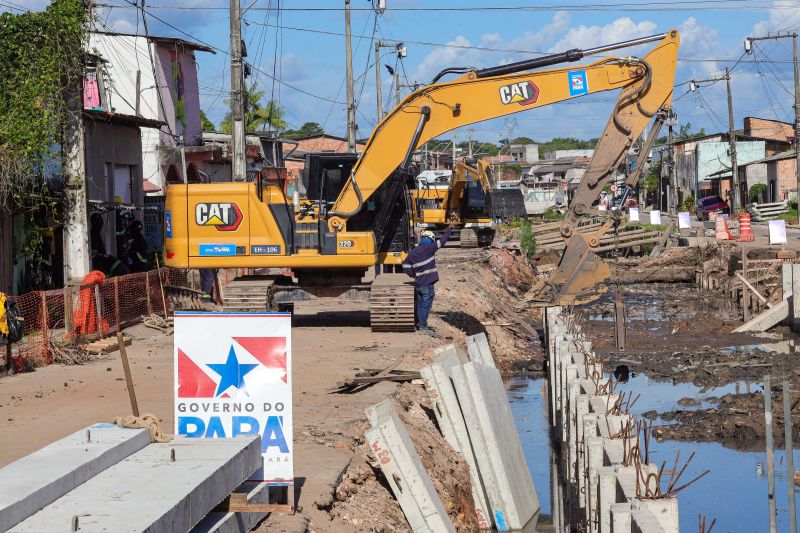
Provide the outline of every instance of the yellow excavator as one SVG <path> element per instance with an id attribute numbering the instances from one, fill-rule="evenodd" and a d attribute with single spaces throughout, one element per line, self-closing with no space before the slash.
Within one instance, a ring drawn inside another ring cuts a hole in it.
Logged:
<path id="1" fill-rule="evenodd" d="M 417 188 L 410 191 L 413 219 L 416 227 L 441 232 L 450 224 L 455 230 L 451 239 L 458 240 L 462 248 L 486 247 L 492 243 L 495 233 L 494 223 L 496 219 L 504 220 L 527 217 L 521 189 L 496 189 L 489 164 L 482 160 L 463 159 L 456 162 L 449 178 L 443 183 L 425 181 L 417 178 Z"/>
<path id="2" fill-rule="evenodd" d="M 621 92 L 560 230 L 567 246 L 558 267 L 541 293 L 543 303 L 567 305 L 595 296 L 609 276 L 609 267 L 593 253 L 603 235 L 614 226 L 616 214 L 591 207 L 652 118 L 657 120 L 639 154 L 645 158 L 671 103 L 680 34 L 674 31 L 586 50 L 577 49 L 490 68 L 446 68 L 429 83 L 408 96 L 376 126 L 361 155 L 323 154 L 307 160 L 303 178 L 305 193 L 287 196 L 284 179 L 264 179 L 253 182 L 172 185 L 167 194 L 165 220 L 165 263 L 173 268 L 252 268 L 291 269 L 291 277 L 285 275 L 241 280 L 246 300 L 274 309 L 310 298 L 369 299 L 373 330 L 414 330 L 413 289 L 398 271 L 414 236 L 408 191 L 415 180 L 409 171 L 414 152 L 424 143 L 455 128 L 609 90 Z M 614 50 L 657 42 L 643 58 L 604 55 Z M 580 216 L 605 217 L 605 223 L 591 233 L 575 232 Z M 602 56 L 595 63 L 547 69 L 551 66 L 575 62 L 589 56 Z M 628 186 L 635 185 L 636 176 L 628 176 Z M 236 280 L 225 292 L 236 292 Z M 459 76 L 447 82 L 441 79 L 454 74 Z"/>

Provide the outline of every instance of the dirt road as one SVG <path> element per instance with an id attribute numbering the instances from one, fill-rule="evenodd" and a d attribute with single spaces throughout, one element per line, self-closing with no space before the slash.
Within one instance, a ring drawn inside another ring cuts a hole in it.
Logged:
<path id="1" fill-rule="evenodd" d="M 487 332 L 498 359 L 508 370 L 540 365 L 541 355 L 530 315 L 512 309 L 517 297 L 525 293 L 531 272 L 506 253 L 455 249 L 442 250 L 440 262 L 441 276 L 431 324 L 438 332 L 437 338 L 415 333 L 371 333 L 366 304 L 311 302 L 297 305 L 293 326 L 293 356 L 295 468 L 301 513 L 291 520 L 273 518 L 262 525 L 262 531 L 304 531 L 308 520 L 313 531 L 362 531 L 367 524 L 382 525 L 396 532 L 408 528 L 399 507 L 368 465 L 367 450 L 363 442 L 366 407 L 396 393 L 399 409 L 414 439 L 434 451 L 422 458 L 429 468 L 443 471 L 431 474 L 448 507 L 461 530 L 469 530 L 468 508 L 471 504 L 464 464 L 444 443 L 425 409 L 425 392 L 420 384 L 381 383 L 349 396 L 328 392 L 357 369 L 388 367 L 415 370 L 431 361 L 431 348 L 449 342 L 464 343 L 464 333 Z M 1 466 L 88 425 L 131 413 L 118 351 L 82 366 L 51 366 L 0 380 L 0 417 L 4 429 L 0 447 Z M 141 325 L 127 331 L 134 341 L 128 349 L 140 410 L 161 416 L 165 430 L 173 430 L 173 338 Z"/>

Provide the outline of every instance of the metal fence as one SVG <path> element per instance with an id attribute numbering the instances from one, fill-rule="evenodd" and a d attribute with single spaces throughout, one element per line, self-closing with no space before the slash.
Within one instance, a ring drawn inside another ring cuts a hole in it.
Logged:
<path id="1" fill-rule="evenodd" d="M 8 298 L 18 304 L 23 320 L 24 338 L 11 347 L 11 360 L 16 371 L 24 371 L 34 367 L 52 364 L 52 345 L 67 346 L 89 342 L 141 321 L 141 317 L 154 314 L 166 316 L 170 311 L 169 298 L 164 289 L 166 285 L 188 287 L 195 284 L 188 271 L 164 268 L 157 270 L 105 279 L 100 273 L 92 273 L 81 286 L 45 291 L 36 291 Z"/>

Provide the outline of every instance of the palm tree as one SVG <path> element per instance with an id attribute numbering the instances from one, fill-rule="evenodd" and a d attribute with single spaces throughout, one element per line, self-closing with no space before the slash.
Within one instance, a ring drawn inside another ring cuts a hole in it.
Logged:
<path id="1" fill-rule="evenodd" d="M 288 126 L 283 118 L 284 112 L 274 100 L 269 100 L 265 106 L 262 106 L 260 102 L 265 96 L 264 92 L 258 89 L 256 81 L 249 88 L 245 86 L 244 91 L 245 102 L 247 103 L 245 111 L 245 130 L 249 132 L 266 129 L 271 129 L 277 131 L 282 131 Z M 232 122 L 230 113 L 228 113 L 220 124 L 221 131 L 225 133 L 231 133 L 232 127 Z M 226 99 L 226 105 L 230 106 L 231 101 Z"/>

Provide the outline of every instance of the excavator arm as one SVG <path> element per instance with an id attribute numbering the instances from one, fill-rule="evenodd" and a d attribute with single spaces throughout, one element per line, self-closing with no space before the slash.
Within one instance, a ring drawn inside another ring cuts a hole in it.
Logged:
<path id="1" fill-rule="evenodd" d="M 592 205 L 654 116 L 657 124 L 645 143 L 634 174 L 627 179 L 629 187 L 635 185 L 644 159 L 657 134 L 664 113 L 670 108 L 680 39 L 678 32 L 673 30 L 664 34 L 586 51 L 574 50 L 553 56 L 483 70 L 451 69 L 442 72 L 435 80 L 452 71 L 466 72 L 451 82 L 434 83 L 411 94 L 383 120 L 373 132 L 360 159 L 329 214 L 328 226 L 331 231 L 344 229 L 347 218 L 358 212 L 363 204 L 395 170 L 407 168 L 415 150 L 430 139 L 455 128 L 544 106 L 590 94 L 621 88 L 619 97 L 561 227 L 561 235 L 568 242 L 557 270 L 534 299 L 541 303 L 567 305 L 592 300 L 604 291 L 603 284 L 610 276 L 609 266 L 593 253 L 602 238 L 618 221 L 619 214 L 596 210 Z M 588 55 L 654 41 L 660 41 L 642 58 L 609 57 L 581 67 L 543 70 L 530 70 L 541 66 L 576 60 Z M 604 217 L 606 221 L 594 232 L 579 234 L 576 230 L 579 219 L 588 215 Z"/>
<path id="2" fill-rule="evenodd" d="M 598 194 L 614 169 L 650 119 L 662 106 L 670 102 L 679 42 L 678 32 L 673 30 L 668 33 L 586 51 L 574 50 L 564 53 L 483 70 L 465 69 L 447 69 L 434 80 L 452 70 L 466 72 L 452 81 L 435 83 L 419 89 L 404 99 L 373 131 L 362 155 L 328 215 L 328 226 L 331 231 L 345 230 L 347 219 L 355 215 L 383 183 L 391 177 L 396 169 L 407 167 L 414 151 L 426 142 L 448 131 L 471 124 L 541 107 L 586 95 L 622 88 L 614 113 L 601 141 L 603 156 L 593 158 L 593 173 L 580 188 L 582 204 L 586 204 L 591 194 Z M 532 68 L 577 60 L 585 56 L 654 41 L 660 41 L 643 59 L 615 57 L 608 57 L 580 67 L 536 70 Z M 585 214 L 576 210 L 575 216 Z"/>

